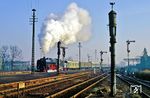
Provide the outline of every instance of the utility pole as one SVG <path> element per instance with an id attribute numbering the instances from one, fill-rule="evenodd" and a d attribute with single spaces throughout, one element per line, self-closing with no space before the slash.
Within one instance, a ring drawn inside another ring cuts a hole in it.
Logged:
<path id="1" fill-rule="evenodd" d="M 79 49 L 79 69 L 81 69 L 81 42 L 79 42 L 79 47 L 78 45 Z"/>
<path id="2" fill-rule="evenodd" d="M 59 74 L 59 69 L 60 61 L 60 57 L 61 51 L 60 50 L 61 44 L 60 40 L 57 44 L 58 51 L 57 52 L 58 57 L 57 60 L 57 74 Z"/>
<path id="3" fill-rule="evenodd" d="M 95 62 L 97 62 L 97 50 L 95 48 Z"/>
<path id="4" fill-rule="evenodd" d="M 130 64 L 129 61 L 129 55 L 130 51 L 129 46 L 131 42 L 134 43 L 135 43 L 135 40 L 128 40 L 126 41 L 127 45 L 127 51 L 128 63 L 128 68 Z"/>
<path id="5" fill-rule="evenodd" d="M 91 55 L 87 54 L 88 62 L 90 62 L 90 56 Z"/>
<path id="6" fill-rule="evenodd" d="M 110 9 L 112 9 L 109 13 L 109 25 L 110 39 L 110 43 L 111 47 L 110 45 L 111 59 L 111 89 L 110 96 L 114 97 L 116 93 L 116 76 L 115 61 L 115 50 L 116 36 L 116 13 L 117 12 L 113 11 L 113 5 L 116 3 L 110 3 L 110 4 L 112 8 Z"/>
<path id="7" fill-rule="evenodd" d="M 35 58 L 35 22 L 37 22 L 37 20 L 35 19 L 37 19 L 35 14 L 36 10 L 34 9 L 32 9 L 33 15 L 32 13 L 32 18 L 29 19 L 33 19 L 29 21 L 32 22 L 32 52 L 31 65 L 31 72 L 33 73 L 35 70 L 34 66 L 35 68 L 35 62 L 34 64 L 35 60 L 34 62 Z"/>
<path id="8" fill-rule="evenodd" d="M 103 71 L 102 68 L 103 58 L 103 54 L 108 52 L 104 51 L 100 51 L 100 67 L 101 71 Z"/>

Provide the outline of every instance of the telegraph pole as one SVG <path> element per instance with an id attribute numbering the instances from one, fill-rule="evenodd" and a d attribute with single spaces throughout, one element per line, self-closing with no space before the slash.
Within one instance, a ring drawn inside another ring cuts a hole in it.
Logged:
<path id="1" fill-rule="evenodd" d="M 100 51 L 100 68 L 102 72 L 102 68 L 103 58 L 103 54 L 108 52 L 104 51 Z"/>
<path id="2" fill-rule="evenodd" d="M 35 14 L 36 10 L 34 9 L 32 9 L 33 15 L 32 13 L 32 18 L 29 19 L 33 19 L 29 22 L 32 22 L 32 52 L 31 65 L 31 70 L 32 74 L 35 70 L 34 71 L 35 67 L 34 69 L 35 65 L 35 62 L 34 64 L 35 61 L 34 62 L 35 59 L 35 22 L 37 22 L 36 19 L 37 19 Z"/>
<path id="3" fill-rule="evenodd" d="M 90 62 L 90 56 L 91 55 L 87 54 L 88 62 Z"/>
<path id="4" fill-rule="evenodd" d="M 110 4 L 112 8 L 110 9 L 112 9 L 109 13 L 109 25 L 110 39 L 110 43 L 111 47 L 110 45 L 111 59 L 111 89 L 110 96 L 114 97 L 116 93 L 116 76 L 115 61 L 115 50 L 116 36 L 116 13 L 117 12 L 113 11 L 113 5 L 116 3 L 110 3 Z"/>
<path id="5" fill-rule="evenodd" d="M 95 62 L 97 62 L 97 50 L 95 48 Z"/>
<path id="6" fill-rule="evenodd" d="M 130 51 L 129 46 L 131 42 L 135 43 L 135 40 L 128 40 L 126 41 L 127 45 L 127 51 L 128 63 L 128 68 L 130 64 L 129 61 L 129 55 Z"/>
<path id="7" fill-rule="evenodd" d="M 79 49 L 79 69 L 81 69 L 81 42 L 79 42 L 79 47 L 78 45 Z"/>

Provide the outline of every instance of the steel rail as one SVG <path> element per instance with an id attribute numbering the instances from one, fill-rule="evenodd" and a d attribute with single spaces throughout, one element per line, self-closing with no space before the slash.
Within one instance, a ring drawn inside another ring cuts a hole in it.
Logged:
<path id="1" fill-rule="evenodd" d="M 123 81 L 130 85 L 134 84 L 135 82 L 140 84 L 145 86 L 148 86 L 146 85 L 142 84 L 144 83 L 141 84 L 141 82 L 138 82 L 138 80 L 131 79 L 131 76 L 130 78 L 126 76 L 117 75 L 117 77 L 121 79 Z M 142 90 L 142 95 L 146 96 L 143 98 L 147 97 L 145 98 L 150 98 L 150 95 L 146 93 L 146 92 Z M 132 84 L 131 82 L 132 80 Z M 133 84 L 133 82 L 134 82 L 134 83 Z M 150 87 L 148 87 L 148 88 L 149 88 Z"/>
<path id="2" fill-rule="evenodd" d="M 82 73 L 79 75 L 80 74 L 70 76 L 70 77 L 60 79 L 62 80 L 52 82 L 39 85 L 29 87 L 24 89 L 20 91 L 19 92 L 20 93 L 30 92 L 34 90 L 35 90 L 46 87 L 48 86 L 57 84 L 67 81 L 78 78 L 85 76 L 87 76 L 88 72 L 84 73 Z M 18 92 L 18 90 L 16 90 L 12 92 L 7 92 L 6 96 L 14 96 L 18 94 Z"/>
<path id="3" fill-rule="evenodd" d="M 76 85 L 74 85 L 66 89 L 54 94 L 47 97 L 45 98 L 60 98 L 64 95 L 71 92 L 71 90 L 76 89 L 74 88 L 78 88 L 84 85 L 88 85 L 86 84 L 90 83 L 95 80 L 100 78 L 101 77 L 105 75 L 106 74 L 102 74 L 102 75 L 97 76 L 88 80 L 83 82 Z"/>
<path id="4" fill-rule="evenodd" d="M 108 75 L 106 76 L 92 84 L 87 87 L 79 92 L 72 96 L 71 98 L 77 98 L 82 94 L 86 92 L 90 89 L 92 88 L 99 83 L 104 80 L 108 77 Z"/>
<path id="5" fill-rule="evenodd" d="M 78 76 L 80 74 L 81 75 L 88 74 L 88 72 L 83 72 L 85 73 L 80 73 L 68 75 L 59 76 L 46 78 L 37 79 L 24 81 L 26 88 L 27 88 L 40 85 L 47 83 L 54 82 L 61 80 L 67 79 L 73 77 Z M 19 82 L 12 82 L 14 83 L 2 84 L 0 86 L 0 94 L 4 94 L 8 92 L 14 91 L 18 89 L 18 86 Z"/>

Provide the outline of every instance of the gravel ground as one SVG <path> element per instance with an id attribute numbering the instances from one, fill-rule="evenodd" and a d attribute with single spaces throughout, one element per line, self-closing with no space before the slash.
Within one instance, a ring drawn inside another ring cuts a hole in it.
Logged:
<path id="1" fill-rule="evenodd" d="M 110 77 L 108 78 L 97 85 L 97 86 L 90 90 L 90 95 L 87 97 L 85 98 L 128 98 L 127 93 L 128 95 L 129 89 L 129 87 L 125 85 L 125 84 L 121 82 L 122 81 L 117 78 L 116 82 L 117 81 L 116 85 L 117 87 L 117 93 L 115 97 L 111 97 L 109 96 L 110 92 Z M 87 93 L 89 93 L 88 91 Z"/>

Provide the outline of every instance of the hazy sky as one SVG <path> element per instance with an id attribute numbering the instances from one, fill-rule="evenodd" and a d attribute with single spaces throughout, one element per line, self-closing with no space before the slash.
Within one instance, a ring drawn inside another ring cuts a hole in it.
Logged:
<path id="1" fill-rule="evenodd" d="M 82 43 L 82 60 L 87 61 L 87 54 L 91 55 L 91 59 L 94 60 L 95 58 L 95 54 L 94 56 L 95 48 L 98 52 L 97 56 L 99 59 L 99 51 L 102 50 L 109 51 L 109 40 L 108 21 L 108 14 L 111 8 L 109 4 L 110 0 L 1 0 L 0 3 L 0 47 L 3 45 L 16 45 L 21 48 L 23 52 L 23 56 L 24 60 L 31 60 L 31 45 L 32 29 L 32 25 L 30 25 L 29 19 L 32 15 L 32 7 L 37 9 L 36 15 L 39 21 L 36 24 L 36 58 L 40 58 L 42 55 L 40 51 L 40 48 L 38 40 L 38 35 L 41 31 L 41 27 L 44 20 L 46 16 L 47 16 L 51 13 L 56 13 L 54 14 L 62 15 L 69 4 L 73 2 L 77 3 L 78 6 L 85 9 L 89 12 L 92 19 L 92 33 L 90 39 L 87 41 Z M 130 45 L 131 53 L 131 57 L 140 56 L 144 48 L 147 48 L 149 54 L 150 50 L 150 44 L 149 46 L 150 36 L 150 0 L 112 0 L 116 2 L 114 9 L 117 13 L 117 28 L 116 59 L 118 64 L 122 59 L 126 57 L 127 53 L 126 50 L 126 40 L 134 40 L 137 42 Z M 66 58 L 71 57 L 74 59 L 78 59 L 78 42 L 68 46 Z M 56 52 L 57 54 L 56 48 L 54 48 L 45 56 L 50 57 L 57 57 Z M 110 60 L 110 53 L 104 54 L 104 62 L 108 63 Z"/>

